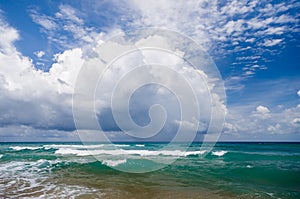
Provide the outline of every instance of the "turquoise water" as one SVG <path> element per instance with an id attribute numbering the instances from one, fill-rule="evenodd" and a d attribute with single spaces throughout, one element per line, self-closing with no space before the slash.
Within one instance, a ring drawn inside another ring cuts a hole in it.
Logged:
<path id="1" fill-rule="evenodd" d="M 167 150 L 162 149 L 167 145 L 162 143 L 158 144 L 153 143 L 137 144 L 133 143 L 105 144 L 92 144 L 86 147 L 79 143 L 1 143 L 0 148 L 0 198 L 142 198 L 300 198 L 300 143 L 219 143 L 210 151 L 199 151 L 201 144 L 197 143 L 191 145 L 187 152 L 182 151 L 180 144 L 176 144 Z M 158 165 L 159 170 L 145 173 L 127 173 L 118 170 L 130 169 L 134 171 L 139 168 L 154 168 Z M 171 164 L 166 164 L 172 159 L 177 160 Z"/>

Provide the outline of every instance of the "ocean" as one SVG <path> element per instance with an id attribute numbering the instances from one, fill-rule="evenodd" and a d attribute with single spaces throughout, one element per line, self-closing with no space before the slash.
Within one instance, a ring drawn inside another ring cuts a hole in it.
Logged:
<path id="1" fill-rule="evenodd" d="M 115 144 L 91 143 L 86 147 L 79 143 L 1 143 L 0 148 L 0 198 L 215 198 L 300 198 L 300 143 L 217 143 L 211 151 L 200 151 L 200 143 L 194 143 L 188 148 L 188 152 L 180 151 L 175 144 L 168 150 L 158 150 L 163 148 L 167 143 L 119 143 Z M 144 173 L 134 170 L 138 168 L 155 168 L 158 164 L 157 170 Z M 121 171 L 125 169 L 131 169 L 131 173 Z M 172 163 L 168 165 L 170 159 L 175 159 Z"/>

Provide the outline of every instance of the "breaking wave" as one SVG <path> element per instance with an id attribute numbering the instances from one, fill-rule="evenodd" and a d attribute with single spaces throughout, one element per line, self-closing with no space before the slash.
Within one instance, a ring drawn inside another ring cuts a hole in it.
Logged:
<path id="1" fill-rule="evenodd" d="M 221 150 L 223 151 L 216 151 L 212 152 L 213 155 L 221 157 L 222 156 L 226 154 L 227 153 L 229 152 L 227 151 Z"/>

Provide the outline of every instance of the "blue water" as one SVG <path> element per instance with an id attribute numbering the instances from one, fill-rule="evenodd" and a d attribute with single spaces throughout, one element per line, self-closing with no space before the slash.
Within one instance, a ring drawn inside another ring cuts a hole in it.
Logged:
<path id="1" fill-rule="evenodd" d="M 91 143 L 87 146 L 77 143 L 1 143 L 0 148 L 0 198 L 143 198 L 300 198 L 300 143 L 217 143 L 211 151 L 201 148 L 199 143 L 192 144 L 185 153 L 183 144 L 175 144 L 166 148 L 167 143 L 123 143 L 115 144 Z"/>

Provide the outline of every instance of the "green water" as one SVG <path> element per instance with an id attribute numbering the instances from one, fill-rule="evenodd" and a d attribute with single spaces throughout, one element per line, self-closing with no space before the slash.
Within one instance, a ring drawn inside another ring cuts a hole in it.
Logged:
<path id="1" fill-rule="evenodd" d="M 192 153 L 181 155 L 175 146 L 169 151 L 158 153 L 154 152 L 163 148 L 165 144 L 148 143 L 144 144 L 118 144 L 117 147 L 106 144 L 93 145 L 89 148 L 97 158 L 86 153 L 85 147 L 78 143 L 68 143 L 64 144 L 54 143 L 10 143 L 0 145 L 0 198 L 16 198 L 20 197 L 31 198 L 300 198 L 300 144 L 284 143 L 219 143 L 210 151 L 204 154 L 199 152 L 199 144 L 193 144 L 188 150 Z M 128 173 L 117 170 L 124 168 L 153 167 L 158 162 L 162 164 L 171 158 L 177 159 L 171 164 L 165 164 L 163 168 L 155 171 L 144 173 Z"/>

